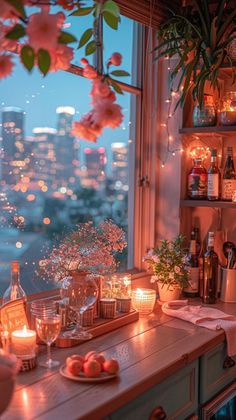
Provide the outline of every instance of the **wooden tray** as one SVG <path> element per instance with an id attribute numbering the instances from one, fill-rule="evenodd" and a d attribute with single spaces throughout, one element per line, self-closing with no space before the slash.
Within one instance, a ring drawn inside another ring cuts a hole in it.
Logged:
<path id="1" fill-rule="evenodd" d="M 98 318 L 94 320 L 93 326 L 84 328 L 85 330 L 90 332 L 93 334 L 94 338 L 101 335 L 112 331 L 125 325 L 138 320 L 139 318 L 139 314 L 136 310 L 132 310 L 128 313 L 117 313 L 114 319 L 106 319 Z M 68 337 L 64 337 L 63 335 L 59 335 L 55 343 L 56 347 L 62 348 L 75 346 L 79 344 L 84 343 L 84 341 Z"/>

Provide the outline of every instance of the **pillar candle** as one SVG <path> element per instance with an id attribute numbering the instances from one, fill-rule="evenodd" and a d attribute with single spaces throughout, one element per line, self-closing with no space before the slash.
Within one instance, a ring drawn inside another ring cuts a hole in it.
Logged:
<path id="1" fill-rule="evenodd" d="M 24 357 L 29 356 L 29 358 L 31 358 L 35 356 L 36 341 L 36 333 L 34 330 L 30 330 L 26 328 L 26 326 L 21 330 L 17 330 L 13 331 L 11 335 L 12 349 L 13 353 L 18 357 Z"/>

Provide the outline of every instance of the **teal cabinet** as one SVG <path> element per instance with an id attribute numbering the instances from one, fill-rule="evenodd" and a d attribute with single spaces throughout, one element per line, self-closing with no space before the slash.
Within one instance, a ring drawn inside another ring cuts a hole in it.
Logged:
<path id="1" fill-rule="evenodd" d="M 152 411 L 159 406 L 162 407 L 167 416 L 168 420 L 174 419 L 183 420 L 197 411 L 198 405 L 198 372 L 199 368 L 197 360 L 170 377 L 155 386 L 110 415 L 109 418 L 113 420 L 144 420 L 148 419 Z"/>
<path id="2" fill-rule="evenodd" d="M 235 365 L 230 367 L 224 367 L 224 363 L 227 356 L 226 343 L 222 343 L 212 350 L 204 354 L 200 359 L 200 386 L 199 388 L 200 404 L 203 404 L 208 401 L 229 384 L 234 381 L 236 377 L 236 357 L 232 358 L 235 363 Z"/>

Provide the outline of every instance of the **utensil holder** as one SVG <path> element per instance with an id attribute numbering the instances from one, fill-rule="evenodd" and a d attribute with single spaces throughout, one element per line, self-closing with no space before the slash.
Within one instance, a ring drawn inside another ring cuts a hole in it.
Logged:
<path id="1" fill-rule="evenodd" d="M 231 303 L 236 303 L 236 269 L 230 269 L 222 268 L 222 278 L 221 289 L 220 300 L 224 302 Z"/>

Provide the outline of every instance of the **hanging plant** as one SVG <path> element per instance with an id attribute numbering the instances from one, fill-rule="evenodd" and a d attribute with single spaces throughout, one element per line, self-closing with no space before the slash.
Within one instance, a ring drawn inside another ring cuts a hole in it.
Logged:
<path id="1" fill-rule="evenodd" d="M 235 68 L 230 53 L 230 47 L 236 38 L 236 10 L 231 0 L 220 0 L 217 7 L 213 9 L 209 4 L 208 0 L 193 0 L 191 6 L 181 8 L 180 13 L 176 12 L 172 12 L 171 18 L 162 24 L 158 32 L 159 44 L 155 49 L 156 55 L 156 59 L 163 57 L 172 57 L 176 56 L 177 62 L 171 73 L 171 77 L 172 87 L 177 78 L 177 92 L 183 86 L 176 108 L 184 105 L 188 93 L 191 88 L 194 101 L 196 98 L 201 108 L 202 107 L 204 98 L 204 93 L 206 82 L 210 82 L 210 86 L 219 93 L 220 92 L 219 75 L 220 68 L 225 65 L 232 68 L 232 84 L 236 79 Z"/>

